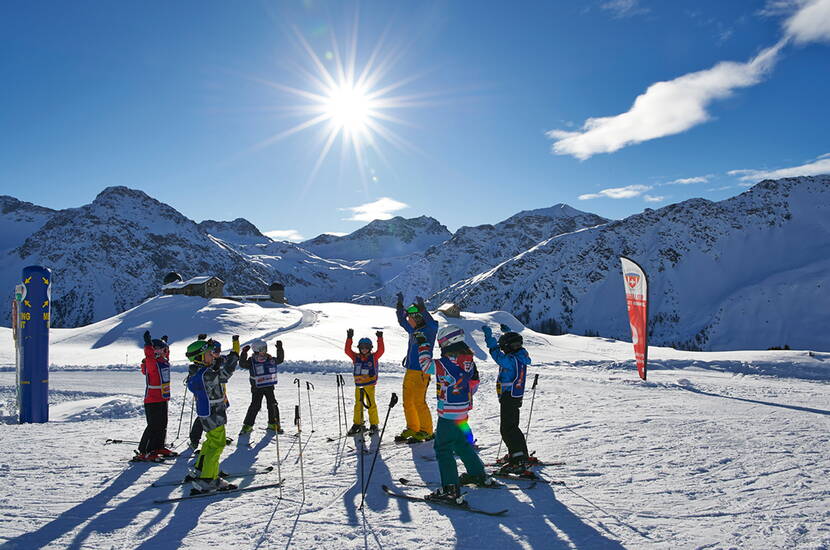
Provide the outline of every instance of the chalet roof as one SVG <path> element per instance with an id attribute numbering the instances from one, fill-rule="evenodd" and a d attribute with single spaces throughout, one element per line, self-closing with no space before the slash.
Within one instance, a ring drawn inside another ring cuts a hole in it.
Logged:
<path id="1" fill-rule="evenodd" d="M 215 279 L 220 282 L 225 283 L 221 279 L 215 276 L 197 276 L 185 281 L 178 281 L 164 285 L 163 284 L 162 289 L 178 289 L 187 287 L 193 285 L 198 285 L 203 284 L 207 282 L 212 279 Z"/>

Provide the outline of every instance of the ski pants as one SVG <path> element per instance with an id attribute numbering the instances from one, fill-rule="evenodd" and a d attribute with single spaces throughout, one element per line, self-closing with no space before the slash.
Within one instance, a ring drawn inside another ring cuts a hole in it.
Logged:
<path id="1" fill-rule="evenodd" d="M 269 424 L 278 423 L 277 414 L 277 402 L 275 398 L 274 388 L 273 386 L 258 388 L 254 385 L 251 386 L 251 402 L 249 406 L 243 423 L 249 426 L 253 426 L 257 416 L 261 408 L 263 396 L 265 397 Z"/>
<path id="2" fill-rule="evenodd" d="M 205 479 L 214 479 L 218 478 L 219 470 L 219 461 L 223 450 L 226 444 L 226 439 L 225 426 L 222 425 L 207 432 L 205 441 L 203 445 L 195 465 L 195 468 L 201 472 L 199 477 Z"/>
<path id="3" fill-rule="evenodd" d="M 522 403 L 522 398 L 515 398 L 504 392 L 500 397 L 499 401 L 500 405 L 500 431 L 502 439 L 507 447 L 508 453 L 510 457 L 527 456 L 528 453 L 525 438 L 519 426 L 519 414 Z"/>
<path id="4" fill-rule="evenodd" d="M 204 431 L 204 429 L 200 419 L 197 417 L 194 421 L 189 434 L 189 440 L 193 443 L 194 447 L 198 445 L 200 441 Z"/>
<path id="5" fill-rule="evenodd" d="M 160 401 L 162 402 L 148 403 L 144 404 L 145 413 L 147 424 L 140 441 L 138 449 L 141 454 L 163 448 L 165 443 L 168 420 L 168 401 Z"/>
<path id="6" fill-rule="evenodd" d="M 377 405 L 375 399 L 375 385 L 367 385 L 369 386 L 355 387 L 355 400 L 353 420 L 353 424 L 363 424 L 364 419 L 363 410 L 364 409 L 363 402 L 365 400 L 368 407 L 368 413 L 370 425 L 378 425 L 379 421 Z M 362 399 L 361 390 L 364 390 L 366 397 Z"/>
<path id="7" fill-rule="evenodd" d="M 434 442 L 434 448 L 439 467 L 442 485 L 457 485 L 459 480 L 455 456 L 461 459 L 468 473 L 472 475 L 481 475 L 485 473 L 484 465 L 478 456 L 468 437 L 470 430 L 467 420 L 457 421 L 439 417 Z"/>
<path id="8" fill-rule="evenodd" d="M 407 369 L 403 381 L 403 407 L 407 424 L 407 428 L 415 432 L 422 431 L 430 435 L 433 433 L 433 425 L 431 412 L 426 402 L 426 394 L 430 379 L 430 375 L 415 370 Z"/>

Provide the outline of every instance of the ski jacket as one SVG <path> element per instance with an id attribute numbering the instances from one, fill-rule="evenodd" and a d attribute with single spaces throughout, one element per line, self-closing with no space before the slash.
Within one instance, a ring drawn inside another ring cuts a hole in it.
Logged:
<path id="1" fill-rule="evenodd" d="M 379 360 L 385 351 L 383 337 L 378 337 L 377 344 L 377 351 L 364 356 L 352 350 L 352 338 L 346 339 L 344 352 L 353 360 L 353 374 L 355 386 L 360 387 L 377 384 Z"/>
<path id="2" fill-rule="evenodd" d="M 141 363 L 141 371 L 145 376 L 145 390 L 144 403 L 155 403 L 168 401 L 170 398 L 170 366 L 168 361 L 164 358 L 156 358 L 154 349 L 152 345 L 146 345 L 144 348 L 144 358 Z"/>
<path id="3" fill-rule="evenodd" d="M 284 362 L 284 352 L 281 346 L 277 350 L 277 356 L 266 355 L 265 360 L 259 361 L 256 354 L 249 358 L 244 351 L 240 357 L 239 364 L 240 368 L 248 370 L 250 382 L 252 388 L 263 388 L 275 386 L 278 382 L 277 377 L 277 366 Z"/>
<path id="4" fill-rule="evenodd" d="M 515 398 L 522 398 L 524 393 L 526 383 L 527 367 L 532 363 L 527 351 L 523 348 L 514 353 L 506 354 L 500 349 L 497 340 L 491 335 L 485 335 L 485 342 L 493 359 L 499 366 L 496 388 L 498 396 L 507 394 Z"/>
<path id="5" fill-rule="evenodd" d="M 216 358 L 210 367 L 198 361 L 190 365 L 187 383 L 188 388 L 194 395 L 197 413 L 206 431 L 214 429 L 227 423 L 226 410 L 229 406 L 224 386 L 232 375 L 240 357 L 232 350 L 228 355 Z"/>
<path id="6" fill-rule="evenodd" d="M 446 356 L 436 360 L 432 360 L 432 346 L 424 342 L 419 349 L 419 361 L 423 372 L 431 368 L 435 372 L 437 396 L 437 411 L 439 417 L 456 421 L 467 420 L 469 411 L 473 408 L 473 396 L 477 389 L 480 380 L 473 356 L 464 354 L 453 357 Z"/>
<path id="7" fill-rule="evenodd" d="M 403 306 L 399 303 L 396 311 L 399 324 L 409 335 L 407 350 L 407 354 L 403 362 L 403 366 L 409 370 L 422 371 L 431 374 L 435 371 L 423 371 L 419 362 L 419 345 L 413 335 L 417 331 L 422 332 L 427 339 L 428 343 L 431 349 L 434 345 L 439 325 L 425 308 L 421 313 L 425 322 L 424 326 L 417 329 L 413 328 L 406 320 L 407 315 Z"/>

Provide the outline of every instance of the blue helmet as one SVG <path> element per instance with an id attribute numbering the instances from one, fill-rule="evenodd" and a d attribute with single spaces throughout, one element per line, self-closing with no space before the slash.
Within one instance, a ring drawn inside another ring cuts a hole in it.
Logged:
<path id="1" fill-rule="evenodd" d="M 370 350 L 373 348 L 373 344 L 371 340 L 368 338 L 361 338 L 358 342 L 358 349 L 365 347 L 369 348 Z"/>

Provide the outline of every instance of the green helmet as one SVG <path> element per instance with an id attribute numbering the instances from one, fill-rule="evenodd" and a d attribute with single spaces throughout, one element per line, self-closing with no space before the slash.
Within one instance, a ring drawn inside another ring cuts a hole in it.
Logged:
<path id="1" fill-rule="evenodd" d="M 201 359 L 204 353 L 209 347 L 208 341 L 203 340 L 197 340 L 189 345 L 186 352 L 186 357 L 191 360 L 197 360 Z"/>

